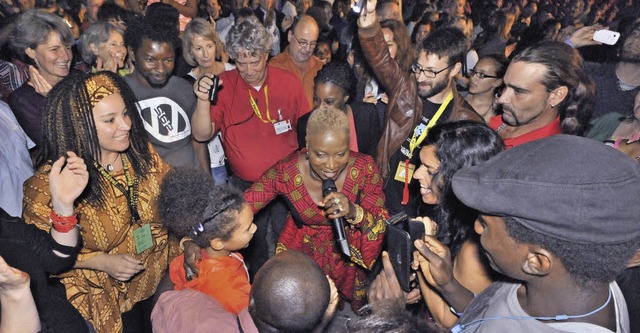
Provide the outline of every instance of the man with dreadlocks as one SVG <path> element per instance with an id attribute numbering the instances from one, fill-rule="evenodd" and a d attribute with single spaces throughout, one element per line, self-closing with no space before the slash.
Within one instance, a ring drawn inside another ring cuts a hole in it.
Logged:
<path id="1" fill-rule="evenodd" d="M 46 231 L 60 227 L 70 233 L 76 224 L 81 226 L 83 244 L 73 268 L 59 275 L 71 303 L 98 333 L 129 331 L 142 331 L 145 326 L 150 328 L 151 297 L 154 293 L 171 258 L 177 256 L 177 242 L 170 242 L 167 231 L 157 217 L 157 198 L 162 180 L 170 168 L 148 143 L 140 118 L 132 115 L 136 112 L 135 97 L 124 81 L 115 73 L 101 72 L 91 75 L 73 74 L 57 84 L 49 93 L 44 113 L 43 146 L 36 161 L 37 173 L 24 184 L 24 220 Z M 52 198 L 49 185 L 52 163 L 72 151 L 86 161 L 89 177 L 87 188 L 74 202 L 75 210 L 53 210 L 56 204 Z"/>
<path id="2" fill-rule="evenodd" d="M 175 44 L 178 39 L 177 30 L 168 28 L 166 24 L 160 25 L 152 23 L 148 18 L 132 22 L 126 31 L 125 38 L 130 58 L 134 60 L 135 71 L 124 79 L 136 96 L 140 114 L 150 141 L 163 159 L 170 165 L 174 167 L 200 168 L 209 171 L 206 146 L 192 140 L 190 119 L 195 110 L 196 98 L 189 83 L 180 77 L 172 75 L 175 58 Z"/>

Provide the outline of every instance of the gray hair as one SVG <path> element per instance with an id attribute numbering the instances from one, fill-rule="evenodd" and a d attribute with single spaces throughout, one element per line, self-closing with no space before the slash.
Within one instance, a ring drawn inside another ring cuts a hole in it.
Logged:
<path id="1" fill-rule="evenodd" d="M 269 53 L 272 47 L 272 36 L 266 29 L 257 19 L 248 18 L 234 25 L 229 32 L 226 39 L 226 45 L 228 53 L 232 59 L 237 59 L 240 55 L 249 56 L 258 56 L 265 53 Z"/>
<path id="2" fill-rule="evenodd" d="M 213 41 L 216 47 L 215 58 L 219 58 L 223 50 L 224 46 L 213 26 L 209 22 L 202 18 L 194 18 L 187 24 L 182 36 L 182 51 L 184 60 L 191 66 L 198 66 L 195 58 L 191 52 L 193 37 L 199 36 L 205 39 Z"/>
<path id="3" fill-rule="evenodd" d="M 98 46 L 108 41 L 109 38 L 112 32 L 116 32 L 124 36 L 124 32 L 119 28 L 109 22 L 101 21 L 97 21 L 89 26 L 83 33 L 80 39 L 79 49 L 83 60 L 88 64 L 93 64 L 97 57 L 91 50 L 90 45 L 92 43 Z"/>
<path id="4" fill-rule="evenodd" d="M 31 64 L 34 62 L 24 53 L 27 48 L 35 49 L 40 44 L 46 43 L 51 32 L 59 33 L 61 41 L 65 44 L 70 45 L 74 43 L 74 39 L 68 25 L 60 17 L 42 10 L 36 9 L 32 9 L 19 16 L 15 23 L 15 27 L 10 38 L 10 46 L 19 57 L 24 61 Z"/>

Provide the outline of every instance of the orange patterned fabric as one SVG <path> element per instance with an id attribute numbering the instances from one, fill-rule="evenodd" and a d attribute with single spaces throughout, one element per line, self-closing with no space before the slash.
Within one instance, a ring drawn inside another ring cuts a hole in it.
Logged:
<path id="1" fill-rule="evenodd" d="M 137 255 L 133 234 L 134 228 L 130 223 L 130 216 L 126 196 L 105 180 L 109 185 L 104 206 L 94 207 L 84 202 L 77 203 L 76 208 L 82 228 L 83 247 L 78 255 L 77 261 L 85 261 L 100 254 L 126 254 L 143 262 L 145 269 L 127 282 L 118 281 L 110 277 L 106 272 L 87 269 L 72 269 L 59 276 L 66 289 L 67 298 L 79 311 L 83 317 L 91 322 L 98 333 L 122 332 L 121 314 L 131 309 L 135 303 L 152 296 L 171 259 L 178 255 L 179 249 L 177 242 L 160 223 L 156 207 L 161 181 L 171 167 L 164 163 L 154 150 L 150 147 L 154 165 L 145 177 L 140 179 L 138 202 L 138 209 L 142 224 L 150 223 L 154 246 Z M 46 231 L 50 230 L 49 216 L 51 209 L 51 200 L 49 188 L 49 177 L 50 165 L 44 165 L 24 184 L 24 218 L 26 222 Z M 123 171 L 111 173 L 116 180 L 126 186 L 126 179 Z"/>
<path id="2" fill-rule="evenodd" d="M 308 193 L 297 165 L 299 154 L 306 153 L 303 151 L 295 153 L 282 160 L 270 169 L 245 193 L 245 197 L 255 212 L 265 206 L 278 195 L 284 196 L 294 209 L 293 213 L 303 222 L 302 228 L 298 228 L 290 214 L 279 238 L 276 252 L 292 249 L 300 250 L 312 257 L 326 274 L 333 279 L 339 292 L 350 302 L 355 312 L 366 302 L 366 289 L 365 282 L 366 274 L 380 255 L 388 214 L 384 206 L 384 194 L 382 188 L 382 180 L 371 157 L 352 151 L 346 169 L 347 175 L 341 192 L 352 202 L 359 204 L 364 209 L 365 217 L 358 225 L 346 227 L 346 232 L 352 255 L 350 260 L 342 256 L 337 249 L 332 227 L 330 223 Z"/>

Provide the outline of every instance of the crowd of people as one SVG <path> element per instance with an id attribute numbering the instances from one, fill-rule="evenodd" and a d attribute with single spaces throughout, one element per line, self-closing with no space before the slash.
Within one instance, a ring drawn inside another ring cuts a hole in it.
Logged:
<path id="1" fill-rule="evenodd" d="M 0 332 L 497 332 L 640 332 L 640 46 L 640 4 L 635 0 L 367 0 L 146 0 L 0 0 L 0 189 Z M 602 30 L 616 31 L 620 38 L 613 46 L 597 41 L 593 34 Z M 399 243 L 389 229 L 408 238 Z"/>

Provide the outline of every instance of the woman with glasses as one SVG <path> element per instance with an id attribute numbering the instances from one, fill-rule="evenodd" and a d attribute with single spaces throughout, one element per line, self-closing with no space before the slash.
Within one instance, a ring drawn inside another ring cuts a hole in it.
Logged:
<path id="1" fill-rule="evenodd" d="M 474 68 L 470 70 L 470 77 L 468 89 L 468 95 L 466 98 L 467 102 L 473 107 L 476 112 L 482 116 L 488 124 L 490 118 L 496 115 L 496 106 L 494 102 L 495 93 L 503 83 L 502 79 L 506 71 L 508 65 L 508 61 L 504 55 L 498 54 L 494 54 L 485 56 L 479 60 Z"/>

